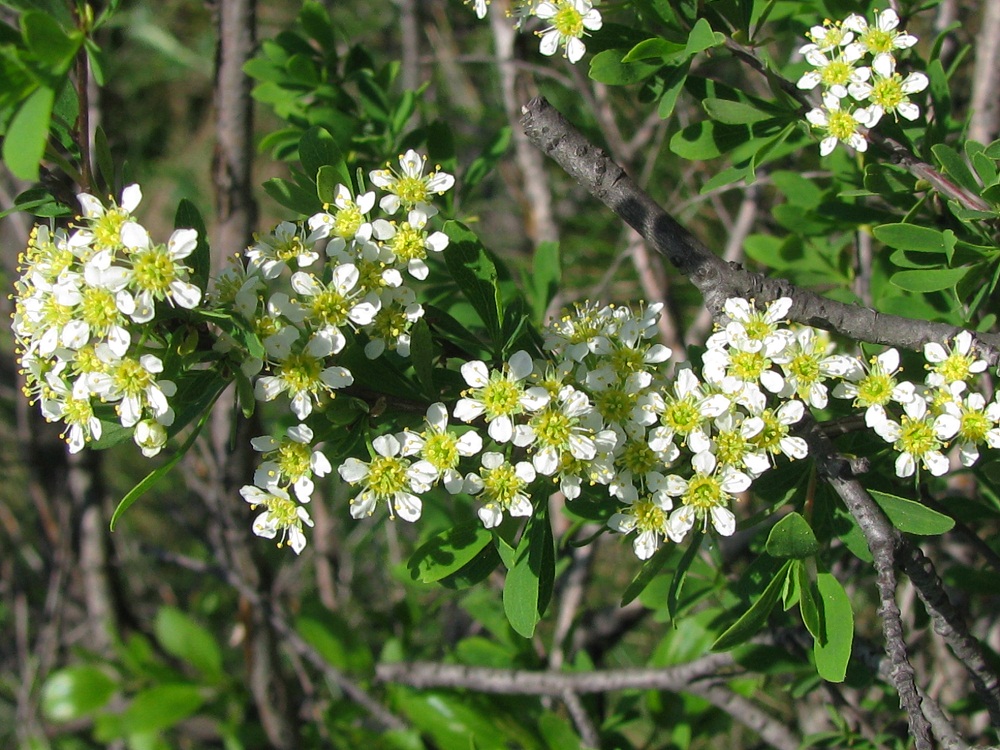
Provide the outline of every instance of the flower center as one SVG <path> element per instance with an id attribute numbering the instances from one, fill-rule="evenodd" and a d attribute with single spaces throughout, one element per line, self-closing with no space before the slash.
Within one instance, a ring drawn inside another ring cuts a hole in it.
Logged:
<path id="1" fill-rule="evenodd" d="M 938 449 L 941 444 L 934 432 L 933 426 L 927 419 L 914 419 L 904 414 L 901 420 L 901 432 L 896 444 L 897 449 L 907 452 L 915 456 L 922 456 L 930 451 Z"/>
<path id="2" fill-rule="evenodd" d="M 731 358 L 729 370 L 732 375 L 740 380 L 747 382 L 753 382 L 759 379 L 764 370 L 770 367 L 771 362 L 761 352 L 734 351 L 730 356 Z"/>
<path id="3" fill-rule="evenodd" d="M 655 532 L 662 535 L 666 533 L 667 514 L 660 507 L 648 499 L 642 499 L 633 504 L 632 511 L 635 517 L 637 530 L 641 532 Z"/>
<path id="4" fill-rule="evenodd" d="M 336 214 L 333 225 L 333 233 L 339 237 L 348 240 L 353 239 L 356 235 L 363 223 L 363 216 L 359 208 L 353 204 L 348 207 L 341 209 Z"/>
<path id="5" fill-rule="evenodd" d="M 84 291 L 81 306 L 81 315 L 84 321 L 93 329 L 101 333 L 105 332 L 112 326 L 117 324 L 120 320 L 120 316 L 113 293 L 106 289 L 98 287 L 89 287 Z"/>
<path id="6" fill-rule="evenodd" d="M 583 16 L 573 5 L 567 2 L 563 2 L 557 12 L 552 18 L 552 25 L 563 37 L 580 37 L 584 34 Z"/>
<path id="7" fill-rule="evenodd" d="M 145 369 L 138 360 L 126 358 L 120 361 L 115 368 L 112 376 L 117 389 L 128 396 L 136 396 L 144 392 L 154 382 L 152 374 Z"/>
<path id="8" fill-rule="evenodd" d="M 827 129 L 829 133 L 841 141 L 847 141 L 857 131 L 857 122 L 851 114 L 844 110 L 834 110 L 829 112 Z"/>
<path id="9" fill-rule="evenodd" d="M 455 468 L 460 459 L 455 437 L 448 433 L 438 433 L 427 437 L 421 456 L 439 471 Z"/>
<path id="10" fill-rule="evenodd" d="M 521 394 L 521 389 L 519 385 L 502 376 L 499 376 L 487 383 L 482 389 L 481 400 L 488 420 L 501 416 L 509 416 L 519 411 L 519 402 Z"/>
<path id="11" fill-rule="evenodd" d="M 685 504 L 696 508 L 702 513 L 711 508 L 720 506 L 724 504 L 724 494 L 718 481 L 713 475 L 696 474 L 690 481 L 683 498 Z"/>
<path id="12" fill-rule="evenodd" d="M 276 242 L 273 246 L 276 258 L 286 262 L 297 258 L 305 252 L 305 249 L 301 239 L 298 235 L 291 235 L 282 237 L 275 237 Z"/>
<path id="13" fill-rule="evenodd" d="M 595 396 L 595 406 L 606 422 L 623 423 L 629 419 L 634 409 L 637 399 L 637 395 L 628 393 L 623 388 L 611 388 L 598 392 Z"/>
<path id="14" fill-rule="evenodd" d="M 405 175 L 398 178 L 396 184 L 389 189 L 396 194 L 405 206 L 412 206 L 428 201 L 428 192 L 425 179 L 421 176 L 415 176 Z"/>
<path id="15" fill-rule="evenodd" d="M 719 433 L 716 438 L 716 458 L 720 464 L 741 467 L 744 463 L 744 457 L 747 452 L 749 444 L 748 440 L 737 430 L 727 430 Z"/>
<path id="16" fill-rule="evenodd" d="M 404 490 L 407 483 L 406 475 L 407 463 L 396 457 L 377 456 L 371 463 L 369 468 L 368 483 L 369 487 L 378 499 L 392 499 L 396 493 Z"/>
<path id="17" fill-rule="evenodd" d="M 623 452 L 619 459 L 619 463 L 627 470 L 631 471 L 635 476 L 644 475 L 655 469 L 658 463 L 656 454 L 645 442 L 630 440 L 626 444 Z"/>
<path id="18" fill-rule="evenodd" d="M 827 87 L 835 85 L 846 85 L 849 81 L 853 69 L 851 65 L 842 59 L 838 59 L 830 62 L 822 69 L 821 75 L 823 82 Z"/>
<path id="19" fill-rule="evenodd" d="M 97 249 L 116 248 L 120 245 L 120 232 L 121 228 L 128 218 L 128 214 L 119 207 L 111 207 L 102 216 L 94 220 L 91 229 L 94 236 L 94 244 Z"/>
<path id="20" fill-rule="evenodd" d="M 518 494 L 524 489 L 525 483 L 516 473 L 515 467 L 507 462 L 493 469 L 485 469 L 482 476 L 485 493 L 489 499 L 503 510 L 508 510 Z"/>
<path id="21" fill-rule="evenodd" d="M 158 297 L 165 295 L 176 276 L 175 266 L 164 246 L 159 246 L 135 253 L 132 257 L 134 278 L 135 284 L 140 290 L 149 292 Z"/>
<path id="22" fill-rule="evenodd" d="M 968 410 L 963 412 L 960 422 L 959 433 L 960 437 L 970 442 L 977 443 L 985 442 L 987 434 L 991 428 L 991 422 L 982 411 Z"/>
<path id="23" fill-rule="evenodd" d="M 893 390 L 896 385 L 896 380 L 890 375 L 881 371 L 877 366 L 871 373 L 860 381 L 857 386 L 858 392 L 854 403 L 855 407 L 867 407 L 873 405 L 884 405 L 891 400 Z"/>
<path id="24" fill-rule="evenodd" d="M 403 261 L 409 261 L 415 259 L 424 259 L 427 255 L 422 231 L 411 226 L 408 222 L 404 222 L 399 228 L 391 241 L 391 248 L 396 257 Z"/>
<path id="25" fill-rule="evenodd" d="M 879 105 L 888 112 L 895 111 L 898 106 L 904 101 L 906 97 L 902 89 L 902 79 L 898 74 L 894 74 L 892 77 L 879 79 L 874 83 L 870 97 L 872 101 Z"/>
<path id="26" fill-rule="evenodd" d="M 887 31 L 876 28 L 870 28 L 862 38 L 862 41 L 873 54 L 892 52 L 894 45 L 896 34 L 894 31 Z"/>
<path id="27" fill-rule="evenodd" d="M 668 404 L 661 419 L 662 424 L 680 435 L 687 435 L 701 424 L 702 418 L 694 400 L 691 395 Z"/>
<path id="28" fill-rule="evenodd" d="M 310 472 L 311 448 L 306 444 L 285 440 L 276 451 L 277 455 L 276 460 L 282 475 L 295 479 L 306 475 Z"/>
<path id="29" fill-rule="evenodd" d="M 350 305 L 344 296 L 335 289 L 325 288 L 312 298 L 310 308 L 316 317 L 325 325 L 339 327 L 347 321 L 350 309 Z"/>
<path id="30" fill-rule="evenodd" d="M 320 380 L 321 364 L 317 358 L 305 353 L 293 353 L 283 362 L 280 368 L 280 378 L 286 382 L 293 393 L 312 390 Z"/>
<path id="31" fill-rule="evenodd" d="M 755 438 L 755 443 L 768 452 L 775 453 L 780 450 L 780 442 L 787 434 L 788 430 L 788 426 L 780 422 L 772 409 L 766 409 L 760 416 L 765 425 Z"/>
<path id="32" fill-rule="evenodd" d="M 531 423 L 538 441 L 543 446 L 562 448 L 568 445 L 573 426 L 577 423 L 577 419 L 569 417 L 553 408 L 546 408 L 532 418 Z"/>

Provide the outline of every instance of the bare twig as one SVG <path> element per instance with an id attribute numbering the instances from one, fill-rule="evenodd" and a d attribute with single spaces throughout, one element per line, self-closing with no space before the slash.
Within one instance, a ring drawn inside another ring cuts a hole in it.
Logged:
<path id="1" fill-rule="evenodd" d="M 797 750 L 802 744 L 802 739 L 785 726 L 783 722 L 775 718 L 744 697 L 721 685 L 694 683 L 686 691 L 704 698 L 738 722 L 758 733 L 767 743 L 780 750 Z"/>

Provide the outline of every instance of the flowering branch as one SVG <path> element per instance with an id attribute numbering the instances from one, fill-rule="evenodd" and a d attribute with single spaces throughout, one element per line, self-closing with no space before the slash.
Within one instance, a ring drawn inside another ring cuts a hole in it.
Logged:
<path id="1" fill-rule="evenodd" d="M 736 297 L 764 302 L 787 296 L 794 300 L 787 317 L 797 322 L 841 333 L 855 340 L 919 350 L 928 342 L 948 340 L 961 330 L 953 326 L 881 313 L 873 309 L 834 301 L 794 285 L 785 280 L 750 272 L 735 264 L 727 264 L 707 248 L 648 195 L 601 149 L 589 142 L 586 137 L 541 96 L 531 100 L 523 109 L 522 125 L 530 140 L 556 162 L 594 196 L 635 229 L 699 289 L 708 308 L 717 315 L 728 298 Z M 976 333 L 976 338 L 985 359 L 993 365 L 1000 361 L 1000 335 Z"/>

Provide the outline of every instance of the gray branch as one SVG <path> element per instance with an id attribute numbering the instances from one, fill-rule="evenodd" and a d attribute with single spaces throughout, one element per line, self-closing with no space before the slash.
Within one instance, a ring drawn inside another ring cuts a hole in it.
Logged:
<path id="1" fill-rule="evenodd" d="M 652 247 L 662 254 L 700 290 L 708 308 L 715 313 L 721 310 L 726 298 L 738 297 L 766 302 L 786 295 L 794 300 L 788 318 L 801 323 L 838 332 L 857 340 L 917 350 L 930 341 L 946 341 L 962 329 L 949 325 L 885 314 L 870 308 L 838 302 L 797 287 L 787 281 L 749 272 L 737 264 L 727 263 L 708 249 L 650 197 L 601 149 L 595 146 L 543 98 L 534 98 L 523 108 L 522 125 L 529 139 L 599 200 L 640 233 Z M 1000 335 L 973 333 L 984 355 L 993 365 L 1000 361 Z"/>

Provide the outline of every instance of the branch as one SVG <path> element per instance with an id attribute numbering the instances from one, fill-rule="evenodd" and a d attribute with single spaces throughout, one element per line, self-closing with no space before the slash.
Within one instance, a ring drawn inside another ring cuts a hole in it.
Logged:
<path id="1" fill-rule="evenodd" d="M 710 654 L 687 664 L 664 669 L 624 669 L 579 673 L 545 672 L 495 669 L 425 662 L 379 664 L 376 669 L 377 679 L 422 688 L 441 687 L 467 689 L 485 693 L 558 696 L 625 690 L 659 690 L 697 695 L 706 699 L 738 722 L 758 733 L 764 740 L 780 750 L 798 750 L 802 741 L 782 723 L 745 698 L 718 684 L 700 682 L 736 665 L 730 653 Z"/>
<path id="2" fill-rule="evenodd" d="M 970 633 L 961 615 L 951 603 L 931 562 L 916 545 L 904 541 L 899 550 L 899 561 L 903 570 L 912 581 L 919 597 L 924 603 L 934 623 L 934 629 L 948 644 L 955 655 L 968 671 L 978 694 L 988 710 L 993 725 L 1000 728 L 1000 679 L 990 667 L 980 644 Z"/>
<path id="3" fill-rule="evenodd" d="M 461 688 L 493 694 L 538 695 L 561 697 L 567 692 L 578 694 L 630 690 L 664 690 L 672 692 L 687 692 L 692 682 L 716 674 L 719 670 L 734 667 L 735 663 L 730 652 L 708 655 L 689 663 L 665 669 L 624 669 L 566 673 L 550 671 L 507 670 L 428 662 L 404 662 L 379 664 L 376 668 L 376 678 L 381 681 L 399 683 L 418 688 Z"/>
<path id="4" fill-rule="evenodd" d="M 529 139 L 599 200 L 640 233 L 653 248 L 668 258 L 701 292 L 708 308 L 716 314 L 730 297 L 752 298 L 764 303 L 786 295 L 794 300 L 788 318 L 801 323 L 838 332 L 854 339 L 920 351 L 926 342 L 949 340 L 962 329 L 949 325 L 884 314 L 870 308 L 838 302 L 800 288 L 782 279 L 771 279 L 762 274 L 750 273 L 737 264 L 727 263 L 710 251 L 638 186 L 604 151 L 594 145 L 543 98 L 534 98 L 523 108 L 522 125 Z M 1000 361 L 1000 335 L 973 333 L 983 355 L 992 365 Z"/>

